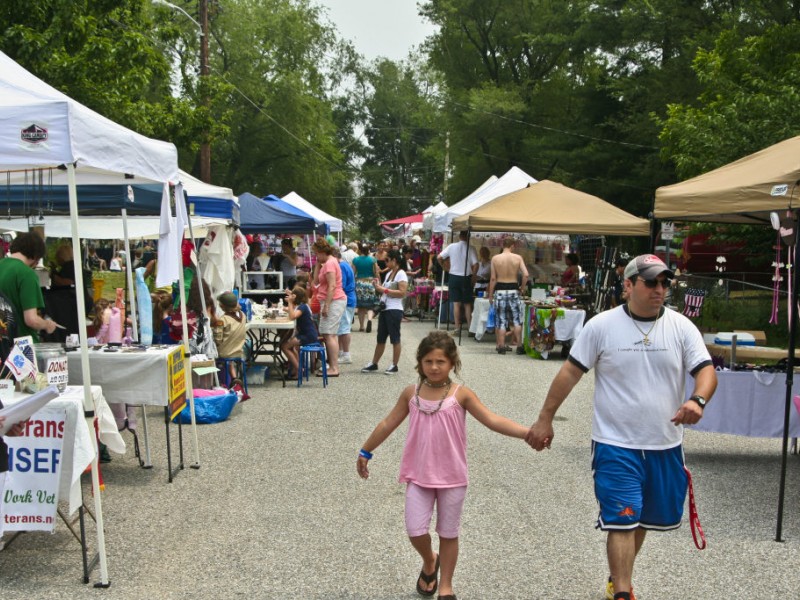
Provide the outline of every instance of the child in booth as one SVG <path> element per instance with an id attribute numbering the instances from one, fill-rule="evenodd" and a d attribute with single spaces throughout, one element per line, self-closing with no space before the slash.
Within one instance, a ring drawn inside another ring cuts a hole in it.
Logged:
<path id="1" fill-rule="evenodd" d="M 171 293 L 163 291 L 155 291 L 151 296 L 153 315 L 153 345 L 171 345 L 177 343 L 170 338 L 171 321 L 171 317 L 173 310 L 173 302 Z"/>
<path id="2" fill-rule="evenodd" d="M 217 322 L 213 328 L 214 340 L 216 344 L 219 358 L 243 358 L 243 349 L 246 333 L 246 318 L 239 305 L 237 296 L 231 292 L 225 292 L 216 298 L 224 314 Z M 242 377 L 237 372 L 238 366 L 234 363 L 229 363 L 228 381 Z"/>
<path id="3" fill-rule="evenodd" d="M 92 323 L 94 334 L 98 344 L 107 344 L 109 337 L 109 327 L 111 312 L 110 303 L 107 299 L 101 298 L 95 302 Z"/>
<path id="4" fill-rule="evenodd" d="M 281 344 L 281 350 L 286 356 L 290 364 L 291 370 L 286 374 L 290 378 L 296 378 L 299 370 L 299 346 L 316 343 L 318 339 L 317 329 L 312 319 L 311 311 L 307 303 L 307 294 L 305 289 L 298 285 L 285 295 L 285 300 L 287 307 L 288 318 L 295 321 L 295 335 Z"/>
<path id="5" fill-rule="evenodd" d="M 468 479 L 466 452 L 466 413 L 470 414 L 489 429 L 503 435 L 524 439 L 529 428 L 490 411 L 468 387 L 451 382 L 451 370 L 458 376 L 461 364 L 456 345 L 452 337 L 443 331 L 432 331 L 419 344 L 416 355 L 419 380 L 402 391 L 396 405 L 376 427 L 359 452 L 356 465 L 359 476 L 369 478 L 368 462 L 376 448 L 408 417 L 409 423 L 400 467 L 399 482 L 407 484 L 406 493 L 405 520 L 407 533 L 413 546 L 423 560 L 423 565 L 416 582 L 416 590 L 422 596 L 433 596 L 438 590 L 440 599 L 454 600 L 452 581 L 458 555 L 460 524 Z M 429 530 L 434 504 L 437 509 L 437 531 L 440 541 L 438 554 L 433 551 Z M 441 580 L 437 580 L 441 564 Z"/>

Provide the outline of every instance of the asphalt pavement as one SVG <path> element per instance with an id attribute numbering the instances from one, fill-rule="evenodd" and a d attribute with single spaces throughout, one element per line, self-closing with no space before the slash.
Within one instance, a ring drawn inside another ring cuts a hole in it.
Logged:
<path id="1" fill-rule="evenodd" d="M 402 425 L 375 453 L 368 482 L 359 479 L 355 470 L 356 455 L 363 441 L 395 402 L 402 388 L 415 380 L 414 357 L 417 344 L 434 324 L 415 320 L 402 325 L 404 348 L 398 375 L 362 374 L 359 369 L 371 358 L 376 334 L 353 333 L 352 362 L 325 390 L 317 377 L 299 388 L 274 381 L 251 388 L 252 399 L 237 406 L 227 422 L 199 426 L 200 468 L 182 471 L 168 484 L 162 409 L 148 408 L 154 468 L 140 469 L 127 434 L 128 452 L 102 467 L 106 488 L 102 498 L 111 588 L 103 589 L 82 583 L 80 546 L 61 522 L 54 533 L 25 533 L 0 553 L 0 588 L 3 600 L 32 600 L 86 598 L 223 600 L 228 598 L 349 600 L 417 598 L 415 583 L 421 564 L 403 532 L 404 488 L 396 482 L 406 425 Z M 523 441 L 499 436 L 468 417 L 470 484 L 463 516 L 460 555 L 453 586 L 460 600 L 527 599 L 602 600 L 607 572 L 604 535 L 593 527 L 597 514 L 590 469 L 590 434 L 593 379 L 590 373 L 579 383 L 558 414 L 552 450 L 536 454 Z M 685 446 L 709 548 L 695 550 L 687 520 L 678 531 L 649 535 L 635 567 L 634 585 L 637 600 L 800 597 L 800 463 L 795 455 L 789 458 L 783 543 L 775 542 L 781 442 L 688 431 Z M 465 336 L 461 342 L 462 378 L 493 411 L 530 425 L 561 362 L 557 353 L 546 361 L 495 353 L 492 335 L 479 342 Z M 188 466 L 193 460 L 192 437 L 184 440 Z M 388 365 L 388 347 L 380 371 Z"/>

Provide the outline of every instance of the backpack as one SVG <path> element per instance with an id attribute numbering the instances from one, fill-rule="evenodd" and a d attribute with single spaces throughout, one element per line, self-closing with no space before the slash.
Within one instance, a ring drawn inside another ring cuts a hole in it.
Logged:
<path id="1" fill-rule="evenodd" d="M 17 312 L 14 306 L 5 294 L 0 291 L 0 367 L 1 369 L 14 345 L 14 338 L 18 336 L 18 323 Z"/>

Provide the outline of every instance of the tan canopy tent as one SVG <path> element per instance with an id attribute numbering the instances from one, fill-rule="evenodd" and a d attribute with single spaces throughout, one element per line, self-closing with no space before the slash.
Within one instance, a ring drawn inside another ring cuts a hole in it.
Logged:
<path id="1" fill-rule="evenodd" d="M 781 211 L 791 208 L 800 178 L 800 136 L 786 140 L 709 172 L 683 182 L 657 189 L 654 214 L 657 219 L 672 219 L 680 221 L 695 221 L 770 225 L 770 211 Z M 797 329 L 797 311 L 792 311 L 790 320 L 788 357 L 786 367 L 787 380 L 784 413 L 784 425 L 776 534 L 776 541 L 782 541 L 782 534 L 789 435 L 789 422 L 792 403 L 792 387 Z M 789 306 L 796 306 L 798 297 L 798 276 L 796 267 L 792 264 L 792 285 L 790 291 Z M 797 229 L 798 207 L 794 207 L 791 218 L 794 224 L 790 229 Z M 795 259 L 789 263 L 797 263 L 797 246 L 795 246 Z"/>
<path id="2" fill-rule="evenodd" d="M 800 136 L 789 139 L 714 170 L 677 184 L 658 188 L 656 192 L 654 215 L 657 219 L 665 220 L 765 224 L 769 224 L 769 212 L 789 208 L 793 203 L 793 198 L 800 175 Z"/>
<path id="3" fill-rule="evenodd" d="M 452 224 L 453 231 L 466 230 L 478 232 L 556 233 L 634 236 L 649 236 L 650 222 L 646 219 L 638 218 L 594 196 L 548 180 L 543 180 L 517 191 L 501 196 L 454 220 Z"/>

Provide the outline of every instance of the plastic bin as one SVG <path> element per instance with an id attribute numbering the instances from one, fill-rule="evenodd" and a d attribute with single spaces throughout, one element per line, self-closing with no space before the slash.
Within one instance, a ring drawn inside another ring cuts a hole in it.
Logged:
<path id="1" fill-rule="evenodd" d="M 715 336 L 714 343 L 720 345 L 732 345 L 732 338 L 735 334 L 737 337 L 737 346 L 755 346 L 755 339 L 752 334 L 741 332 L 736 333 L 732 332 L 718 332 Z"/>
<path id="2" fill-rule="evenodd" d="M 238 400 L 236 393 L 220 388 L 213 390 L 195 390 L 195 396 L 194 401 L 196 422 L 202 424 L 208 424 L 221 422 L 227 420 L 233 408 L 236 404 Z M 187 424 L 191 423 L 191 418 L 190 407 L 187 401 L 185 408 L 173 419 L 176 423 L 179 419 L 182 424 Z M 197 395 L 201 392 L 207 392 L 208 394 Z"/>

